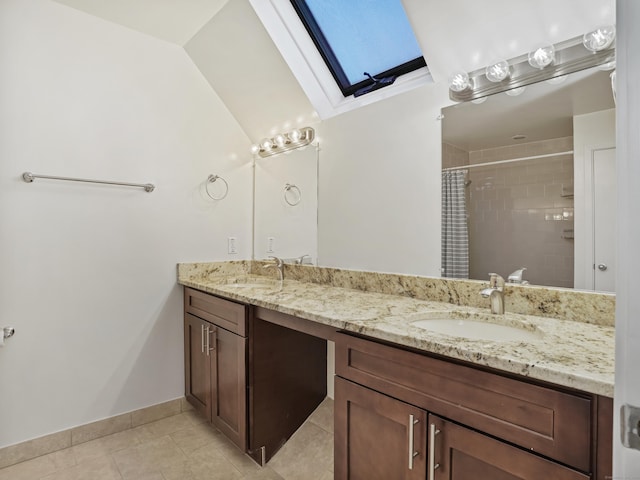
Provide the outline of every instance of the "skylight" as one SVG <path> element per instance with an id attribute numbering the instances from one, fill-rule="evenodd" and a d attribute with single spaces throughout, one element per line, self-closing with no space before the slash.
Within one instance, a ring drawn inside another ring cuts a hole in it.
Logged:
<path id="1" fill-rule="evenodd" d="M 421 51 L 400 0 L 291 0 L 292 4 L 314 42 L 344 96 L 360 95 L 393 83 L 398 76 L 414 71 L 426 65 Z M 365 72 L 372 76 L 375 80 L 370 79 Z"/>

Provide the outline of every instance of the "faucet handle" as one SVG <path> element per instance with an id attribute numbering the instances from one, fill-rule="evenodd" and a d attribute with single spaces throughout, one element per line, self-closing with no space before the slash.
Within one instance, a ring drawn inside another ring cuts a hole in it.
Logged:
<path id="1" fill-rule="evenodd" d="M 529 282 L 523 281 L 523 272 L 528 269 L 526 267 L 522 267 L 511 273 L 508 277 L 508 282 L 511 283 L 515 283 L 524 284 Z"/>
<path id="2" fill-rule="evenodd" d="M 274 261 L 275 265 L 279 268 L 281 268 L 283 265 L 283 261 L 281 258 L 274 256 L 268 256 L 268 258 Z"/>
<path id="3" fill-rule="evenodd" d="M 503 277 L 496 273 L 489 273 L 490 278 L 489 282 L 490 286 L 490 288 L 496 288 L 500 289 L 504 287 L 505 283 L 505 281 Z"/>

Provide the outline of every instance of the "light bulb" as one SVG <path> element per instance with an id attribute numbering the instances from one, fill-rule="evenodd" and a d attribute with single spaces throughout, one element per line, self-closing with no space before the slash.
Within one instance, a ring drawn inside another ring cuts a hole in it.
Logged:
<path id="1" fill-rule="evenodd" d="M 266 138 L 262 140 L 260 144 L 261 149 L 267 151 L 271 150 L 273 146 L 272 140 L 267 138 Z"/>
<path id="2" fill-rule="evenodd" d="M 449 87 L 451 91 L 457 92 L 461 92 L 473 88 L 473 83 L 469 76 L 466 72 L 457 72 L 449 78 Z"/>
<path id="3" fill-rule="evenodd" d="M 260 148 L 260 146 L 255 144 L 254 143 L 251 147 L 251 153 L 253 154 L 257 154 L 259 152 Z"/>
<path id="4" fill-rule="evenodd" d="M 492 82 L 500 82 L 507 78 L 510 74 L 510 70 L 508 62 L 503 60 L 495 63 L 495 64 L 486 67 L 485 73 L 488 80 Z"/>
<path id="5" fill-rule="evenodd" d="M 277 145 L 278 147 L 282 147 L 285 145 L 286 141 L 286 139 L 284 135 L 282 134 L 278 134 L 273 138 L 275 145 Z"/>
<path id="6" fill-rule="evenodd" d="M 545 45 L 539 47 L 533 51 L 528 54 L 528 62 L 533 68 L 542 69 L 551 64 L 555 59 L 555 47 L 552 45 Z"/>
<path id="7" fill-rule="evenodd" d="M 290 132 L 289 133 L 288 135 L 292 142 L 296 142 L 300 141 L 302 135 L 299 129 L 295 129 Z"/>
<path id="8" fill-rule="evenodd" d="M 612 43 L 615 38 L 615 26 L 601 26 L 595 30 L 584 35 L 583 38 L 583 44 L 590 52 L 597 52 L 608 48 Z"/>

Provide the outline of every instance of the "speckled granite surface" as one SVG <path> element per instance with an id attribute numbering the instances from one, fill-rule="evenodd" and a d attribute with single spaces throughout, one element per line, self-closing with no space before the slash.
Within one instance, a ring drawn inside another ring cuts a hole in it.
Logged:
<path id="1" fill-rule="evenodd" d="M 264 270 L 262 262 L 225 262 L 207 264 L 182 264 L 178 266 L 178 280 L 180 284 L 247 303 L 253 304 L 346 330 L 462 360 L 585 391 L 612 397 L 614 377 L 614 342 L 613 314 L 614 296 L 566 291 L 536 287 L 507 287 L 505 298 L 507 314 L 501 317 L 488 314 L 488 302 L 477 293 L 487 282 L 449 280 L 287 265 L 282 289 L 273 276 L 273 269 Z M 521 341 L 472 340 L 426 330 L 413 325 L 413 321 L 452 316 L 463 319 L 511 325 L 535 333 L 534 338 Z M 552 313 L 558 318 L 542 317 Z"/>

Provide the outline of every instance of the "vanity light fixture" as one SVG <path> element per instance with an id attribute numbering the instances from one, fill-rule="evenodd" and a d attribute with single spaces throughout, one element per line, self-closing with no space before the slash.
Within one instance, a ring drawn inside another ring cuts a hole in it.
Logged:
<path id="1" fill-rule="evenodd" d="M 487 79 L 492 82 L 497 83 L 501 82 L 510 76 L 510 70 L 508 62 L 504 60 L 502 60 L 486 67 L 485 74 Z"/>
<path id="2" fill-rule="evenodd" d="M 526 88 L 527 87 L 524 86 L 520 87 L 512 89 L 505 91 L 506 95 L 513 97 L 521 95 L 525 90 Z"/>
<path id="3" fill-rule="evenodd" d="M 615 68 L 615 26 L 599 27 L 593 31 L 553 45 L 542 45 L 535 48 L 529 53 L 470 72 L 457 72 L 449 78 L 449 99 L 459 102 L 477 100 L 503 91 L 512 96 L 520 94 L 525 86 L 543 81 L 561 81 L 569 74 L 592 67 Z"/>
<path id="4" fill-rule="evenodd" d="M 530 52 L 528 55 L 528 62 L 533 68 L 542 69 L 553 63 L 555 59 L 555 47 L 552 45 L 543 45 Z"/>
<path id="5" fill-rule="evenodd" d="M 452 75 L 449 80 L 450 90 L 457 92 L 462 92 L 473 89 L 473 84 L 469 76 L 466 72 L 457 72 Z"/>
<path id="6" fill-rule="evenodd" d="M 264 158 L 286 152 L 295 149 L 304 147 L 312 143 L 315 137 L 315 132 L 313 128 L 309 127 L 302 127 L 304 128 L 295 129 L 285 133 L 280 133 L 271 138 L 264 138 L 259 144 L 251 146 L 251 152 Z"/>
<path id="7" fill-rule="evenodd" d="M 594 53 L 609 48 L 615 39 L 615 26 L 601 26 L 595 30 L 585 34 L 583 37 L 583 44 L 586 49 Z"/>

